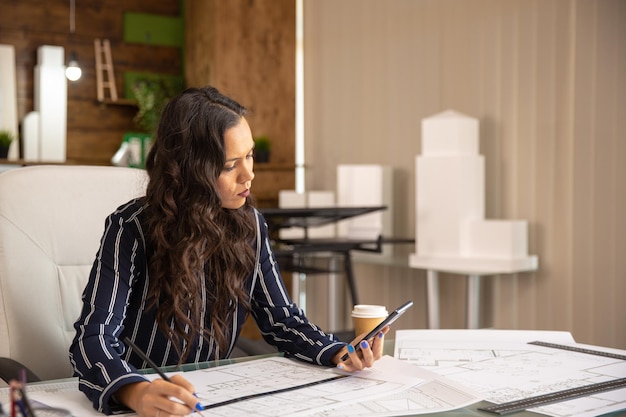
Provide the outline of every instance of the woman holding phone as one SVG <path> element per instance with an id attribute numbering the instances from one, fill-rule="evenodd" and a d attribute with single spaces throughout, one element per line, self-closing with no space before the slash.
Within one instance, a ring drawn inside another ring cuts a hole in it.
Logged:
<path id="1" fill-rule="evenodd" d="M 149 180 L 145 196 L 125 203 L 106 219 L 104 232 L 83 297 L 82 313 L 75 324 L 76 334 L 70 349 L 70 359 L 79 378 L 79 387 L 89 398 L 96 409 L 106 414 L 132 409 L 141 417 L 183 416 L 201 408 L 190 383 L 178 374 L 169 381 L 161 379 L 150 382 L 137 370 L 148 366 L 141 356 L 122 342 L 127 337 L 159 367 L 219 359 L 229 357 L 248 314 L 254 318 L 265 340 L 289 356 L 314 364 L 339 367 L 349 372 L 369 367 L 382 356 L 384 327 L 371 342 L 361 342 L 358 351 L 312 324 L 287 295 L 271 246 L 264 217 L 251 205 L 250 196 L 253 179 L 254 143 L 245 108 L 213 87 L 188 89 L 168 102 L 164 108 L 146 164 Z"/>

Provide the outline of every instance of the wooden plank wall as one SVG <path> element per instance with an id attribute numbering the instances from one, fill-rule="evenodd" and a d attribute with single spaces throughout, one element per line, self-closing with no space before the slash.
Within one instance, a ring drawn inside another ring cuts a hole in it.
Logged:
<path id="1" fill-rule="evenodd" d="M 268 136 L 272 146 L 269 164 L 255 164 L 256 177 L 252 189 L 260 206 L 276 205 L 278 189 L 295 189 L 295 62 L 296 44 L 295 1 L 289 0 L 186 0 L 186 54 L 185 77 L 188 85 L 199 86 L 210 84 L 236 99 L 251 110 L 247 117 L 254 136 Z"/>
<path id="2" fill-rule="evenodd" d="M 66 0 L 50 0 L 46 2 L 35 0 L 0 0 L 0 43 L 14 45 L 16 50 L 18 109 L 19 123 L 33 108 L 33 71 L 36 64 L 38 46 L 47 44 L 66 47 L 66 63 L 72 50 L 77 53 L 83 76 L 79 81 L 68 83 L 67 157 L 69 162 L 87 164 L 109 164 L 125 133 L 138 130 L 132 120 L 137 110 L 135 106 L 105 105 L 97 102 L 94 48 L 94 38 L 110 39 L 118 93 L 123 94 L 123 74 L 127 71 L 181 75 L 185 70 L 186 84 L 190 86 L 214 85 L 235 98 L 250 109 L 249 120 L 255 136 L 267 135 L 273 144 L 269 164 L 257 164 L 254 193 L 260 206 L 276 205 L 278 190 L 295 188 L 295 2 L 291 0 L 235 0 L 231 1 L 167 0 L 156 2 L 146 0 L 112 1 L 84 0 L 76 1 L 74 34 L 70 33 L 70 3 Z M 123 42 L 123 12 L 139 12 L 175 17 L 185 15 L 186 44 L 184 53 L 180 48 Z"/>
<path id="3" fill-rule="evenodd" d="M 231 96 L 249 109 L 248 119 L 254 136 L 267 135 L 271 143 L 270 163 L 255 165 L 255 179 L 251 188 L 259 207 L 276 206 L 279 189 L 295 189 L 295 63 L 296 41 L 295 2 L 291 0 L 186 0 L 186 55 L 185 76 L 187 84 L 191 86 L 213 85 L 224 93 Z M 256 326 L 249 318 L 241 334 L 249 338 L 261 338 Z M 291 276 L 285 275 L 287 288 L 291 287 Z"/>
<path id="4" fill-rule="evenodd" d="M 33 111 L 33 71 L 36 64 L 37 47 L 46 44 L 66 47 L 66 63 L 71 51 L 76 51 L 83 73 L 81 80 L 68 84 L 68 116 L 67 157 L 69 162 L 89 164 L 109 164 L 125 133 L 136 129 L 132 119 L 137 110 L 134 106 L 106 105 L 96 101 L 96 81 L 93 41 L 97 38 L 107 38 L 111 42 L 118 94 L 123 91 L 123 75 L 124 71 L 151 72 L 178 75 L 185 69 L 186 86 L 214 85 L 250 109 L 248 118 L 255 136 L 267 135 L 272 143 L 270 164 L 255 164 L 256 179 L 252 188 L 259 206 L 275 206 L 279 189 L 295 189 L 295 1 L 288 0 L 188 0 L 183 3 L 177 0 L 152 1 L 148 0 L 81 0 L 76 2 L 75 17 L 75 33 L 71 36 L 69 24 L 70 8 L 68 0 L 0 0 L 0 43 L 14 45 L 16 50 L 18 105 L 18 116 L 20 123 L 28 112 Z M 123 16 L 126 11 L 174 16 L 185 14 L 186 46 L 184 55 L 180 48 L 123 43 Z"/>
<path id="5" fill-rule="evenodd" d="M 182 15 L 181 2 L 177 0 L 150 1 L 146 0 L 80 0 L 75 3 L 75 32 L 70 34 L 70 2 L 66 0 L 0 0 L 0 43 L 14 45 L 16 52 L 16 67 L 18 106 L 18 118 L 20 124 L 27 113 L 33 110 L 33 73 L 37 58 L 37 48 L 42 45 L 56 45 L 65 47 L 66 64 L 71 51 L 76 51 L 83 74 L 79 81 L 68 83 L 67 158 L 69 162 L 89 164 L 109 164 L 125 133 L 138 130 L 132 120 L 137 110 L 134 106 L 103 105 L 96 101 L 96 82 L 94 48 L 94 38 L 108 38 L 111 44 L 118 93 L 123 93 L 123 73 L 127 71 L 150 72 L 178 75 L 182 73 L 182 48 L 123 43 L 123 12 L 135 12 L 177 16 Z"/>

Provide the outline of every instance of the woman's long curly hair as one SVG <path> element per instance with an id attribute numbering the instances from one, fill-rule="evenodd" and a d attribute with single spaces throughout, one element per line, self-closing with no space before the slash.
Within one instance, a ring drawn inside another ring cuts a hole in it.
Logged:
<path id="1" fill-rule="evenodd" d="M 237 125 L 246 112 L 245 108 L 212 87 L 190 88 L 168 102 L 163 108 L 154 143 L 147 157 L 146 166 L 149 177 L 146 198 L 148 203 L 146 208 L 147 238 L 151 252 L 148 265 L 150 283 L 148 301 L 151 306 L 156 306 L 158 326 L 178 351 L 180 364 L 188 357 L 193 341 L 201 337 L 209 342 L 214 341 L 217 347 L 216 358 L 225 354 L 228 345 L 229 327 L 232 322 L 236 304 L 249 310 L 249 296 L 245 290 L 245 282 L 253 270 L 255 259 L 253 243 L 256 232 L 255 218 L 248 202 L 239 209 L 224 209 L 215 184 L 225 165 L 224 134 L 228 129 Z"/>

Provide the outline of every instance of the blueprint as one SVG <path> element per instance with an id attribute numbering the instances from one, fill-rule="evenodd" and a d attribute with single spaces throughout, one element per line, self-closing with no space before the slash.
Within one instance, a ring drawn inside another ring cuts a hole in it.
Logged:
<path id="1" fill-rule="evenodd" d="M 432 372 L 399 361 L 390 356 L 386 356 L 377 361 L 374 367 L 360 372 L 350 374 L 331 368 L 325 368 L 282 357 L 276 356 L 234 364 L 187 372 L 183 374 L 195 387 L 199 400 L 208 409 L 201 415 L 220 416 L 325 416 L 374 416 L 378 417 L 412 415 L 456 409 L 478 402 L 481 398 L 475 392 Z M 62 384 L 29 385 L 29 397 L 40 404 L 67 409 L 76 417 L 102 416 L 94 410 L 85 396 L 77 390 L 77 384 L 75 380 Z M 6 390 L 0 389 L 0 402 L 6 401 Z M 155 374 L 149 378 L 159 378 Z"/>
<path id="2" fill-rule="evenodd" d="M 600 382 L 626 377 L 626 361 L 612 358 L 527 344 L 532 341 L 541 341 L 583 347 L 584 345 L 577 344 L 568 332 L 476 330 L 398 330 L 396 334 L 394 355 L 397 359 L 417 365 L 475 390 L 483 395 L 485 400 L 498 404 Z M 557 417 L 575 417 L 594 416 L 619 410 L 626 409 L 626 388 L 596 394 L 586 397 L 531 409 L 531 411 Z M 590 347 L 596 350 L 625 354 L 624 351 L 597 347 Z"/>
<path id="3" fill-rule="evenodd" d="M 456 409 L 481 400 L 473 391 L 433 373 L 400 362 L 387 355 L 379 360 L 374 368 L 352 374 L 340 373 L 334 369 L 308 365 L 298 361 L 276 357 L 188 373 L 184 375 L 196 387 L 198 395 L 203 405 L 207 406 L 258 392 L 269 392 L 279 390 L 286 386 L 307 384 L 319 380 L 326 380 L 331 376 L 341 374 L 347 377 L 309 386 L 305 388 L 236 402 L 208 410 L 208 415 L 217 416 L 357 416 L 400 416 Z"/>

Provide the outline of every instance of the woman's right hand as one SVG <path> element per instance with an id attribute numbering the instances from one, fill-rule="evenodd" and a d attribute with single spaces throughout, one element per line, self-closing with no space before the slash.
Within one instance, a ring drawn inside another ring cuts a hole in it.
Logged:
<path id="1" fill-rule="evenodd" d="M 171 378 L 171 382 L 161 379 L 156 379 L 151 382 L 141 382 L 133 383 L 123 386 L 114 394 L 117 401 L 127 406 L 136 412 L 139 417 L 161 417 L 186 416 L 195 411 L 202 411 L 203 409 L 197 398 L 194 394 L 195 390 L 192 384 L 180 375 L 176 375 Z M 181 401 L 174 401 L 170 398 L 175 398 Z"/>
<path id="2" fill-rule="evenodd" d="M 348 345 L 333 356 L 331 361 L 341 369 L 350 372 L 362 370 L 365 368 L 373 366 L 375 361 L 379 359 L 383 356 L 384 342 L 384 336 L 391 328 L 387 325 L 376 335 L 369 341 L 363 339 L 368 333 L 361 334 Z M 347 353 L 348 357 L 347 361 L 342 361 L 342 357 Z M 360 348 L 357 352 L 353 347 L 360 343 Z"/>

